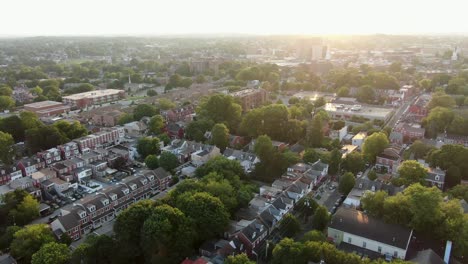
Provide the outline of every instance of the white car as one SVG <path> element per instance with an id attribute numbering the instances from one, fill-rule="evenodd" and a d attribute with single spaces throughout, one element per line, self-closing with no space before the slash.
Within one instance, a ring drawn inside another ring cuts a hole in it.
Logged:
<path id="1" fill-rule="evenodd" d="M 356 176 L 359 178 L 360 177 L 363 175 L 363 172 L 358 172 Z"/>

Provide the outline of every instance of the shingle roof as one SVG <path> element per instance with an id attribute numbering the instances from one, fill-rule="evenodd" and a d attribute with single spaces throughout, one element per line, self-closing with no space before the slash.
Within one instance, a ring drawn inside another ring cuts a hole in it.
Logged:
<path id="1" fill-rule="evenodd" d="M 420 264 L 443 264 L 445 263 L 442 258 L 435 253 L 432 249 L 425 249 L 427 250 L 419 251 L 416 256 L 409 261 L 414 262 Z"/>
<path id="2" fill-rule="evenodd" d="M 398 225 L 388 224 L 376 218 L 367 215 L 360 211 L 354 209 L 341 207 L 333 217 L 329 227 L 338 230 L 383 243 L 403 249 L 407 249 L 408 244 L 412 234 L 412 230 Z"/>

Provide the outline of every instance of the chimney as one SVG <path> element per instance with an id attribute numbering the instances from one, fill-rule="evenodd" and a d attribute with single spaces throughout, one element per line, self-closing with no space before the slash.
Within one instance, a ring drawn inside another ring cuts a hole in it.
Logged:
<path id="1" fill-rule="evenodd" d="M 340 222 L 343 222 L 342 218 L 340 218 Z"/>

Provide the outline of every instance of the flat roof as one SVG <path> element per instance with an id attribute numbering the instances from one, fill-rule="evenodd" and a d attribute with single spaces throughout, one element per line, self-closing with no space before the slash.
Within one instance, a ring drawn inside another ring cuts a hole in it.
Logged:
<path id="1" fill-rule="evenodd" d="M 60 102 L 52 101 L 40 101 L 42 102 L 38 102 L 24 105 L 24 107 L 35 108 L 41 108 L 53 106 L 60 106 L 64 105 Z"/>
<path id="2" fill-rule="evenodd" d="M 351 111 L 352 105 L 346 105 L 342 108 L 338 108 L 336 107 L 340 104 L 327 103 L 324 107 L 324 111 L 331 112 L 335 114 L 348 115 L 352 115 L 368 117 L 377 118 L 384 118 L 387 116 L 392 113 L 393 109 L 389 108 L 376 107 L 372 106 L 361 106 L 361 109 L 358 111 Z"/>
<path id="3" fill-rule="evenodd" d="M 71 95 L 63 97 L 65 99 L 76 100 L 86 98 L 96 98 L 109 95 L 113 95 L 124 92 L 123 90 L 113 89 L 106 89 L 102 90 L 97 90 L 81 93 Z"/>
<path id="4" fill-rule="evenodd" d="M 243 96 L 256 93 L 264 90 L 260 89 L 248 88 L 250 89 L 245 89 L 231 93 L 230 95 L 236 97 Z"/>

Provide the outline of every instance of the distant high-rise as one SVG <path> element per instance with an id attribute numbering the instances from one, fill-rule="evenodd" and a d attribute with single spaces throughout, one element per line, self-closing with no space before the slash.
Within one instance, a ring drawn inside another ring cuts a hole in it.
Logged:
<path id="1" fill-rule="evenodd" d="M 453 61 L 457 61 L 459 56 L 459 51 L 460 53 L 458 46 L 456 46 L 452 54 L 451 60 Z"/>
<path id="2" fill-rule="evenodd" d="M 297 45 L 297 57 L 304 60 L 309 61 L 315 61 L 325 59 L 328 52 L 328 47 L 324 45 L 322 38 L 315 37 L 317 38 L 312 38 L 302 39 L 298 40 Z"/>

